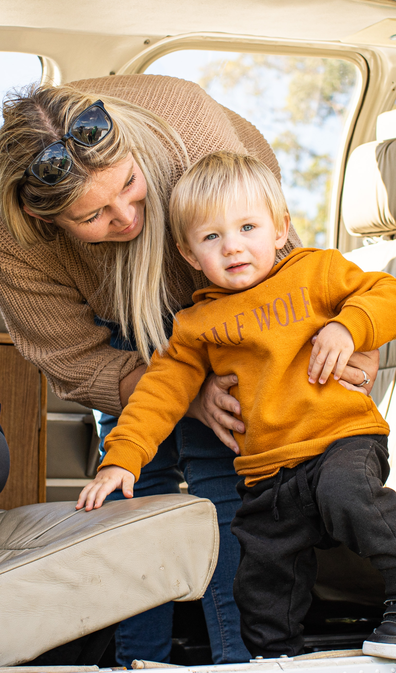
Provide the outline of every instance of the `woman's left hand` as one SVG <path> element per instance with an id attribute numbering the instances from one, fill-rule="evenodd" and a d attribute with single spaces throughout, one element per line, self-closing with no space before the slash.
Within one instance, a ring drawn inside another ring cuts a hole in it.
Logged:
<path id="1" fill-rule="evenodd" d="M 367 352 L 357 352 L 353 353 L 343 373 L 342 378 L 338 383 L 347 389 L 369 395 L 371 391 L 378 373 L 379 365 L 379 349 Z M 312 339 L 313 344 L 316 342 L 317 334 Z M 362 386 L 360 385 L 366 380 L 370 381 Z"/>
<path id="2" fill-rule="evenodd" d="M 339 383 L 349 390 L 361 392 L 366 395 L 369 395 L 371 391 L 378 373 L 380 356 L 378 349 L 370 352 L 355 352 L 351 357 Z M 366 379 L 369 382 L 361 386 L 361 385 Z"/>
<path id="3" fill-rule="evenodd" d="M 186 415 L 201 421 L 203 424 L 212 429 L 219 439 L 229 448 L 237 454 L 239 454 L 239 448 L 235 439 L 230 431 L 241 433 L 245 433 L 245 427 L 242 421 L 235 417 L 233 414 L 241 415 L 240 403 L 229 393 L 229 389 L 237 384 L 237 378 L 234 374 L 226 376 L 217 376 L 212 372 L 205 380 L 198 395 L 192 403 Z"/>

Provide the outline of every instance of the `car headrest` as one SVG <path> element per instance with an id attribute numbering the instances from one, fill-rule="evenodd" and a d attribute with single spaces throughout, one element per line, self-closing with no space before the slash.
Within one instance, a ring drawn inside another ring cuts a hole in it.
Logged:
<path id="1" fill-rule="evenodd" d="M 396 234 L 396 138 L 382 141 L 374 141 L 357 147 L 352 153 L 347 165 L 342 202 L 342 214 L 344 223 L 349 233 L 358 236 L 376 236 Z"/>

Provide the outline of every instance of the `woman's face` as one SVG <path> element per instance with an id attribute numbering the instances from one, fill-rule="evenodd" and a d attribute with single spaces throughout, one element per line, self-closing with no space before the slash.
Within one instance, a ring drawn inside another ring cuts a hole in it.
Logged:
<path id="1" fill-rule="evenodd" d="M 108 241 L 121 242 L 129 241 L 137 237 L 141 232 L 144 225 L 144 214 L 147 185 L 143 174 L 130 153 L 126 158 L 113 166 L 98 172 L 93 175 L 88 191 L 53 220 L 56 225 L 64 229 L 79 240 L 92 243 Z"/>

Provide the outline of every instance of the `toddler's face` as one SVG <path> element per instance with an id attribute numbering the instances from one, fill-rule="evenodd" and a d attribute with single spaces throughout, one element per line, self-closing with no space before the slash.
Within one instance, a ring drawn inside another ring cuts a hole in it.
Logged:
<path id="1" fill-rule="evenodd" d="M 202 270 L 210 281 L 218 286 L 236 291 L 241 291 L 253 287 L 264 280 L 273 267 L 277 250 L 283 247 L 288 237 L 289 219 L 285 216 L 285 230 L 280 234 L 276 233 L 271 215 L 265 203 L 258 201 L 248 206 L 243 194 L 229 206 L 224 214 L 220 214 L 212 219 L 192 228 L 187 237 L 189 250 L 180 252 L 196 270 Z"/>

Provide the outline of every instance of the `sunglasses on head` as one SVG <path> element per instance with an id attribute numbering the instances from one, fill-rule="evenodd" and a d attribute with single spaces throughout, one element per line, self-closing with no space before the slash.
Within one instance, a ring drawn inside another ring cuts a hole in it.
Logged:
<path id="1" fill-rule="evenodd" d="M 92 147 L 100 143 L 112 131 L 113 123 L 101 100 L 98 100 L 78 115 L 72 123 L 68 132 L 59 140 L 47 146 L 31 163 L 24 173 L 25 177 L 33 176 L 46 185 L 54 186 L 63 180 L 70 172 L 74 162 L 67 149 L 66 144 L 68 140 L 73 139 L 77 144 L 88 147 Z"/>

